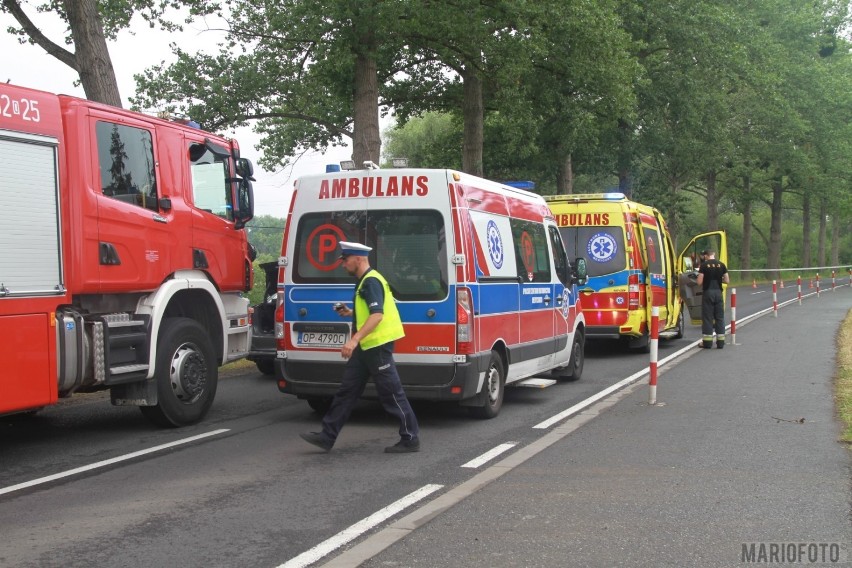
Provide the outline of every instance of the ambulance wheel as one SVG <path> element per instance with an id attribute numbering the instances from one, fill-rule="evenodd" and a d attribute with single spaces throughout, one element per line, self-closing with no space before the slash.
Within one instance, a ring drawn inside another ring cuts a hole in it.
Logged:
<path id="1" fill-rule="evenodd" d="M 675 338 L 680 339 L 684 337 L 685 333 L 685 318 L 683 310 L 683 305 L 681 305 L 681 309 L 679 315 L 677 323 Z"/>
<path id="2" fill-rule="evenodd" d="M 628 341 L 628 346 L 631 351 L 635 353 L 641 353 L 645 354 L 650 353 L 650 333 L 646 333 L 641 336 L 634 338 L 630 338 Z"/>
<path id="3" fill-rule="evenodd" d="M 167 427 L 176 427 L 200 422 L 209 410 L 216 394 L 218 379 L 218 366 L 214 350 L 208 334 L 197 321 L 187 318 L 165 318 L 158 337 L 155 374 L 158 402 L 157 406 L 145 406 L 139 407 L 144 416 L 157 425 Z"/>
<path id="4" fill-rule="evenodd" d="M 497 352 L 492 351 L 487 371 L 486 372 L 482 395 L 485 403 L 481 406 L 473 406 L 469 407 L 469 411 L 475 418 L 490 419 L 496 417 L 499 412 L 503 402 L 505 387 L 505 372 L 502 361 Z"/>
<path id="5" fill-rule="evenodd" d="M 311 397 L 306 399 L 308 404 L 313 411 L 320 414 L 325 414 L 329 409 L 331 405 L 332 399 L 331 397 Z"/>
<path id="6" fill-rule="evenodd" d="M 584 337 L 581 331 L 576 331 L 574 338 L 569 365 L 560 369 L 559 370 L 558 378 L 567 381 L 576 381 L 581 378 L 584 366 Z"/>

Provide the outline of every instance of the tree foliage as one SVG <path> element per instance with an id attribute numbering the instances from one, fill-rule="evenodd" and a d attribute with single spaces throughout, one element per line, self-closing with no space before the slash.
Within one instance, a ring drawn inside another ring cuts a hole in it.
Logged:
<path id="1" fill-rule="evenodd" d="M 217 9 L 217 2 L 198 0 L 185 2 L 178 0 L 47 0 L 34 6 L 36 13 L 53 13 L 68 25 L 62 39 L 47 37 L 23 7 L 29 4 L 24 0 L 0 0 L 0 12 L 8 12 L 18 24 L 7 27 L 7 32 L 18 37 L 20 42 L 38 45 L 49 54 L 78 73 L 81 84 L 88 99 L 120 107 L 122 103 L 110 55 L 107 46 L 107 40 L 114 40 L 120 30 L 129 28 L 131 20 L 137 13 L 152 27 L 158 25 L 167 30 L 181 30 L 181 25 L 166 18 L 170 10 L 182 10 L 185 22 L 191 21 L 194 17 L 211 13 Z M 64 46 L 73 46 L 74 51 L 70 51 Z"/>
<path id="2" fill-rule="evenodd" d="M 304 151 L 351 143 L 356 161 L 379 159 L 378 117 L 393 112 L 398 123 L 385 134 L 385 157 L 405 156 L 412 166 L 452 167 L 498 179 L 532 179 L 546 193 L 619 189 L 664 211 L 671 227 L 682 236 L 717 226 L 737 235 L 741 266 L 751 265 L 756 254 L 766 266 L 779 267 L 795 249 L 803 264 L 829 256 L 852 260 L 841 242 L 852 224 L 852 53 L 849 3 L 844 0 L 597 0 L 400 0 L 395 2 L 334 0 L 239 0 L 80 0 L 75 5 L 97 4 L 103 37 L 110 40 L 138 14 L 155 25 L 178 26 L 167 18 L 178 7 L 183 18 L 220 10 L 228 33 L 216 52 L 195 52 L 184 46 L 173 46 L 176 61 L 151 68 L 139 77 L 134 105 L 188 113 L 210 130 L 252 124 L 261 135 L 262 164 L 270 169 L 291 163 Z M 39 9 L 55 11 L 70 22 L 67 1 L 44 0 Z M 801 229 L 798 247 L 781 240 L 793 227 Z M 16 0 L 0 0 L 6 12 L 21 4 Z M 14 33 L 33 32 L 22 24 Z"/>

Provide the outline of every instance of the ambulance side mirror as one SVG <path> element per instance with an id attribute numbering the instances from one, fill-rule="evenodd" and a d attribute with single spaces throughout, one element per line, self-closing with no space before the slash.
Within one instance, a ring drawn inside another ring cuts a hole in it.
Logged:
<path id="1" fill-rule="evenodd" d="M 587 267 L 585 259 L 579 256 L 574 263 L 574 271 L 573 280 L 577 285 L 582 286 L 586 284 L 587 276 Z"/>

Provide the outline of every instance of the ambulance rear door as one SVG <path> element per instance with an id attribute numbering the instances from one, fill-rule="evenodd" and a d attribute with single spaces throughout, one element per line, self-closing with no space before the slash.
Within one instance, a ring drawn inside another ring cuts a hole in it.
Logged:
<path id="1" fill-rule="evenodd" d="M 569 258 L 587 258 L 588 280 L 579 290 L 580 299 L 588 328 L 588 337 L 616 339 L 620 337 L 620 327 L 628 322 L 628 282 L 630 271 L 634 268 L 632 262 L 633 254 L 628 245 L 628 234 L 623 204 L 605 199 L 596 199 L 573 206 L 571 213 L 560 214 L 566 207 L 552 203 L 551 208 L 559 222 L 559 230 Z"/>
<path id="2" fill-rule="evenodd" d="M 660 332 L 675 325 L 678 314 L 674 253 L 665 223 L 659 211 L 655 209 L 651 209 L 650 213 L 640 212 L 639 235 L 647 276 L 646 284 L 649 288 L 645 298 L 652 298 L 646 304 L 646 322 L 652 322 L 652 309 L 655 305 L 659 310 Z"/>
<path id="3" fill-rule="evenodd" d="M 442 170 L 363 170 L 303 178 L 297 188 L 298 195 L 291 222 L 296 231 L 288 241 L 288 257 L 292 260 L 285 288 L 285 321 L 290 322 L 287 350 L 288 367 L 303 370 L 301 381 L 333 383 L 339 380 L 340 349 L 350 334 L 350 318 L 342 319 L 331 308 L 336 301 L 353 306 L 355 279 L 345 271 L 339 258 L 339 241 L 355 241 L 371 247 L 370 265 L 386 278 L 396 301 L 406 335 L 395 343 L 395 359 L 405 387 L 433 387 L 449 383 L 453 379 L 455 340 L 454 271 L 450 270 L 448 243 L 453 238 L 446 173 Z"/>

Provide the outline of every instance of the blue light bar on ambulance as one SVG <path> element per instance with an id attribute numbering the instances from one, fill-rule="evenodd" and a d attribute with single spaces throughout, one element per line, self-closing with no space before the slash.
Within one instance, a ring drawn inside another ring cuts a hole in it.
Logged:
<path id="1" fill-rule="evenodd" d="M 535 189 L 535 182 L 531 181 L 503 181 L 504 185 L 508 185 L 508 186 L 520 189 L 531 191 Z"/>
<path id="2" fill-rule="evenodd" d="M 341 166 L 338 164 L 327 164 L 326 167 L 326 173 L 330 173 L 339 172 L 341 171 Z"/>

